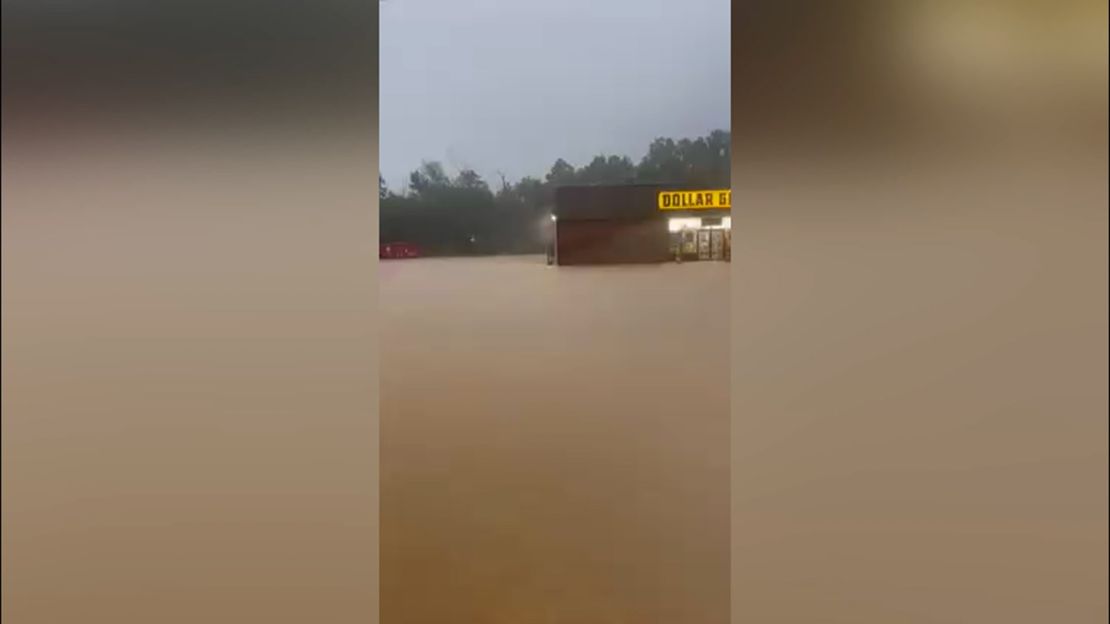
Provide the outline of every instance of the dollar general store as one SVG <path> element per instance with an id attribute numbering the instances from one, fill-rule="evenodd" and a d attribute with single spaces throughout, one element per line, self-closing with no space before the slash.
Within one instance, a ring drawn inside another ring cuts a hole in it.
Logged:
<path id="1" fill-rule="evenodd" d="M 556 189 L 549 262 L 560 265 L 651 263 L 674 261 L 729 261 L 731 257 L 731 191 L 727 189 L 700 189 L 678 188 L 659 185 L 612 185 L 608 186 L 566 186 Z"/>

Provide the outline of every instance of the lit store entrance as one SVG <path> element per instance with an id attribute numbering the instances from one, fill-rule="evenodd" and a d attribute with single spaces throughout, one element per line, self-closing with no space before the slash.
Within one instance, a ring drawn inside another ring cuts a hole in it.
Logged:
<path id="1" fill-rule="evenodd" d="M 670 233 L 671 254 L 675 261 L 731 261 L 731 217 L 673 217 L 668 220 L 668 229 Z"/>

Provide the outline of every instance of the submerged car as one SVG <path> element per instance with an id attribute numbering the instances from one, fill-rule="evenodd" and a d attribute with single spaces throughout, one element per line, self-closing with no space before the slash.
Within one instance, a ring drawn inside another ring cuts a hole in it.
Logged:
<path id="1" fill-rule="evenodd" d="M 380 244 L 379 251 L 379 259 L 395 259 L 416 258 L 420 257 L 420 250 L 416 245 L 404 242 L 392 242 L 390 243 Z"/>

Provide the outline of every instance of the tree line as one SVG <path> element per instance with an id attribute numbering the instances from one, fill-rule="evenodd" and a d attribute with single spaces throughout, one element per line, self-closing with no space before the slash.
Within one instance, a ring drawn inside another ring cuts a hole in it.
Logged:
<path id="1" fill-rule="evenodd" d="M 731 156 L 731 137 L 729 131 L 715 130 L 705 136 L 692 139 L 657 138 L 649 145 L 646 155 L 636 164 L 627 156 L 599 155 L 578 169 L 560 157 L 543 178 L 525 177 L 514 183 L 501 178 L 494 188 L 473 170 L 464 169 L 452 178 L 438 161 L 426 161 L 408 176 L 407 189 L 395 191 L 380 176 L 380 241 L 416 243 L 427 255 L 475 255 L 543 252 L 546 244 L 555 187 L 567 185 L 649 183 L 710 188 L 729 188 Z"/>

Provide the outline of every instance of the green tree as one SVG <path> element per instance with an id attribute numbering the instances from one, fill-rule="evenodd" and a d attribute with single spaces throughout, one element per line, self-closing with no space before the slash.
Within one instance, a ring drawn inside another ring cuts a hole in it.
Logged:
<path id="1" fill-rule="evenodd" d="M 575 182 L 576 173 L 574 167 L 560 157 L 552 166 L 546 177 L 546 182 L 550 185 L 556 186 L 576 183 Z"/>
<path id="2" fill-rule="evenodd" d="M 619 184 L 632 182 L 635 177 L 636 167 L 628 157 L 598 155 L 589 164 L 576 172 L 576 179 L 582 184 Z"/>
<path id="3" fill-rule="evenodd" d="M 707 186 L 728 186 L 730 174 L 730 132 L 715 129 L 706 136 L 692 140 L 684 138 L 676 142 L 672 139 L 659 137 L 651 143 L 646 154 L 637 167 L 637 179 L 642 182 Z"/>
<path id="4" fill-rule="evenodd" d="M 454 186 L 465 189 L 488 191 L 489 189 L 487 183 L 474 171 L 470 169 L 463 169 L 456 177 L 454 181 Z"/>
<path id="5" fill-rule="evenodd" d="M 449 186 L 450 181 L 441 163 L 434 161 L 424 161 L 420 168 L 410 174 L 410 187 L 417 195 L 422 194 L 435 189 L 439 189 Z"/>
<path id="6" fill-rule="evenodd" d="M 654 140 L 650 145 L 647 153 L 641 161 L 637 169 L 637 180 L 644 182 L 680 184 L 685 182 L 685 169 L 679 152 L 679 148 L 673 139 L 660 137 Z"/>

